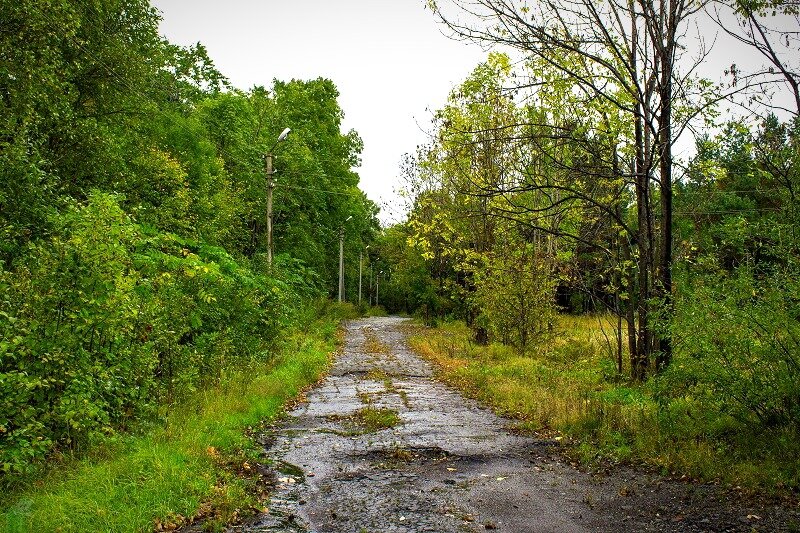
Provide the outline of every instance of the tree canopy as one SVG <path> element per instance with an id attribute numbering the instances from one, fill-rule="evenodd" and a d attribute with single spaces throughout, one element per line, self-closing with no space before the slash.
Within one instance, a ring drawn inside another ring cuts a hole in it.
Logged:
<path id="1" fill-rule="evenodd" d="M 336 290 L 338 230 L 349 215 L 347 256 L 353 257 L 377 233 L 377 208 L 358 188 L 357 168 L 363 144 L 356 132 L 341 132 L 342 111 L 334 83 L 327 79 L 279 81 L 245 91 L 231 87 L 200 44 L 189 47 L 174 46 L 158 34 L 159 13 L 145 0 L 112 0 L 54 3 L 26 0 L 0 4 L 0 389 L 0 472 L 20 472 L 56 448 L 78 449 L 158 413 L 160 407 L 221 376 L 228 368 L 268 361 L 288 329 L 298 324 L 310 301 Z M 294 133 L 276 148 L 275 264 L 266 263 L 266 182 L 264 156 L 286 126 Z"/>

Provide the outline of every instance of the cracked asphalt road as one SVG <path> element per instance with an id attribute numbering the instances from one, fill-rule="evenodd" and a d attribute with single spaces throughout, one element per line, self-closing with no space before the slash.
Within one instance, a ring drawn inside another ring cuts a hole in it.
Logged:
<path id="1" fill-rule="evenodd" d="M 407 348 L 402 317 L 380 317 L 348 322 L 344 346 L 328 377 L 265 438 L 269 443 L 267 454 L 273 462 L 275 489 L 266 514 L 229 531 L 362 532 L 453 532 L 498 530 L 516 532 L 646 531 L 745 531 L 782 529 L 780 520 L 772 520 L 771 509 L 748 510 L 729 503 L 716 487 L 670 481 L 622 467 L 608 476 L 583 472 L 566 463 L 556 450 L 557 443 L 508 432 L 509 422 L 433 379 L 431 366 Z M 399 424 L 378 430 L 360 425 L 357 414 L 366 407 L 397 412 Z M 758 515 L 758 524 L 747 514 Z"/>

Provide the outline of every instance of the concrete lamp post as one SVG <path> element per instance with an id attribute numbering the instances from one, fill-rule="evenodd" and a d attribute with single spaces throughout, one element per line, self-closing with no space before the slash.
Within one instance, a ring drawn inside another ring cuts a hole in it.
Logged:
<path id="1" fill-rule="evenodd" d="M 338 298 L 338 302 L 342 303 L 344 294 L 344 274 L 343 270 L 344 264 L 343 250 L 344 238 L 344 224 L 353 218 L 349 216 L 340 227 L 339 232 L 339 277 Z"/>
<path id="2" fill-rule="evenodd" d="M 376 294 L 375 303 L 376 307 L 380 306 L 379 305 L 379 280 L 380 276 L 384 271 L 380 270 L 376 275 L 375 296 Z"/>
<path id="3" fill-rule="evenodd" d="M 362 279 L 363 257 L 363 251 L 361 251 L 359 257 L 359 286 L 358 303 L 360 308 L 362 298 Z M 371 245 L 367 245 L 364 249 L 368 251 Z"/>
<path id="4" fill-rule="evenodd" d="M 265 157 L 265 167 L 267 178 L 267 233 L 268 255 L 268 263 L 271 267 L 273 259 L 273 235 L 272 228 L 273 216 L 272 207 L 273 189 L 275 189 L 273 163 L 273 152 L 279 143 L 285 140 L 291 131 L 291 128 L 285 128 L 281 133 L 274 144 L 267 153 Z"/>

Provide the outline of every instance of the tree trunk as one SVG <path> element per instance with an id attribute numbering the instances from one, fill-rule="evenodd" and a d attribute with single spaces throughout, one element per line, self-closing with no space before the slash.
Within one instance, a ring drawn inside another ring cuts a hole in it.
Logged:
<path id="1" fill-rule="evenodd" d="M 672 219 L 672 88 L 674 37 L 675 29 L 674 7 L 670 1 L 670 10 L 666 28 L 662 28 L 666 35 L 660 52 L 662 65 L 660 89 L 661 111 L 659 118 L 659 142 L 661 150 L 660 160 L 661 202 L 661 248 L 658 289 L 663 303 L 665 316 L 672 318 L 673 311 L 672 290 L 672 275 L 671 277 L 673 246 Z M 658 349 L 655 364 L 657 371 L 662 371 L 670 364 L 672 357 L 671 335 L 669 330 L 659 337 Z"/>
<path id="2" fill-rule="evenodd" d="M 636 313 L 638 320 L 638 334 L 636 344 L 636 350 L 631 352 L 631 378 L 635 381 L 642 381 L 645 377 L 649 358 L 650 336 L 648 317 L 651 253 L 651 224 L 648 206 L 649 190 L 649 173 L 646 167 L 647 142 L 644 127 L 644 106 L 637 93 L 636 114 L 634 118 L 635 138 L 635 187 L 637 207 L 637 248 L 638 296 L 636 300 Z M 637 29 L 635 16 L 632 23 L 631 63 L 633 72 L 638 72 L 638 27 Z"/>

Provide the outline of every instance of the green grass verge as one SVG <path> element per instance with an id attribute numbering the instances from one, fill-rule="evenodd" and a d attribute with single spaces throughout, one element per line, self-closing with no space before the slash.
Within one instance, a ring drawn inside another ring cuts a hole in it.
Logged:
<path id="1" fill-rule="evenodd" d="M 248 430 L 276 417 L 287 401 L 297 396 L 302 389 L 318 380 L 328 367 L 336 342 L 337 320 L 329 319 L 315 324 L 309 331 L 288 341 L 287 348 L 269 368 L 260 368 L 230 376 L 218 387 L 198 392 L 194 398 L 172 411 L 163 424 L 142 435 L 126 437 L 115 445 L 108 445 L 83 458 L 64 462 L 39 479 L 3 497 L 4 504 L 0 512 L 0 530 L 8 532 L 151 531 L 160 524 L 168 527 L 186 522 L 187 518 L 200 515 L 208 520 L 207 526 L 218 528 L 258 503 L 253 490 L 254 481 L 235 472 L 259 451 L 246 434 Z"/>
<path id="2" fill-rule="evenodd" d="M 446 382 L 488 405 L 504 416 L 517 420 L 520 428 L 574 442 L 568 452 L 588 463 L 601 458 L 652 465 L 667 474 L 676 474 L 704 480 L 716 480 L 762 493 L 788 495 L 800 489 L 800 447 L 796 434 L 789 430 L 747 426 L 711 408 L 696 397 L 688 396 L 659 400 L 659 388 L 666 385 L 655 379 L 643 384 L 634 384 L 616 374 L 606 335 L 611 329 L 610 320 L 596 317 L 560 316 L 557 335 L 524 357 L 511 347 L 498 344 L 479 346 L 471 342 L 470 330 L 461 322 L 448 323 L 433 329 L 418 329 L 409 339 L 413 348 L 436 365 L 439 376 Z M 678 356 L 674 364 L 682 364 Z"/>

